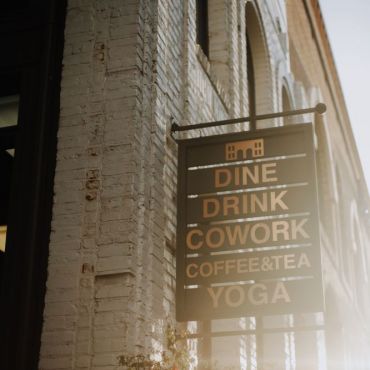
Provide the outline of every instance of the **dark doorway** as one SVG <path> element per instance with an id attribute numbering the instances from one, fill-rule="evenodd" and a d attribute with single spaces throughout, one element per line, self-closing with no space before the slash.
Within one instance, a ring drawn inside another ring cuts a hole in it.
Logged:
<path id="1" fill-rule="evenodd" d="M 56 150 L 56 134 L 58 125 L 61 65 L 63 46 L 64 16 L 66 3 L 62 0 L 51 0 L 27 1 L 23 0 L 0 5 L 0 39 L 4 52 L 0 61 L 0 204 L 0 369 L 25 370 L 37 370 L 38 366 L 46 276 Z"/>
<path id="2" fill-rule="evenodd" d="M 16 135 L 17 129 L 19 105 L 19 81 L 16 73 L 9 72 L 0 76 L 1 83 L 0 88 L 0 171 L 1 175 L 0 188 L 0 275 L 1 282 L 3 279 L 3 266 L 5 259 L 7 234 L 9 219 L 10 202 L 12 183 L 12 179 L 14 164 Z M 0 296 L 1 294 L 1 284 L 0 285 Z"/>

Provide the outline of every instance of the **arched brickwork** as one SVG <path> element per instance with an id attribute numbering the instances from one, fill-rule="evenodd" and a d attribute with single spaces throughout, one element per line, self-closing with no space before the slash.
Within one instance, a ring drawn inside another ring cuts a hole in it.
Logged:
<path id="1" fill-rule="evenodd" d="M 258 9 L 254 3 L 255 2 L 248 1 L 245 6 L 246 28 L 247 39 L 250 47 L 251 57 L 253 64 L 253 68 L 255 92 L 255 104 L 256 114 L 261 114 L 273 111 L 273 99 L 272 78 L 272 74 L 268 49 L 265 36 L 261 22 L 261 18 Z M 250 67 L 247 71 L 251 71 Z"/>

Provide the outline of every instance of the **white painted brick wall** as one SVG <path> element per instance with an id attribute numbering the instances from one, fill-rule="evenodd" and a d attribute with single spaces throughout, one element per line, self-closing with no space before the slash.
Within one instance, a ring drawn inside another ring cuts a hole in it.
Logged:
<path id="1" fill-rule="evenodd" d="M 163 336 L 160 331 L 167 319 L 174 319 L 176 197 L 176 145 L 169 136 L 171 116 L 180 124 L 186 124 L 248 115 L 246 67 L 244 3 L 237 1 L 213 1 L 211 15 L 211 52 L 209 61 L 202 61 L 196 47 L 195 0 L 70 0 L 68 5 L 63 66 L 60 119 L 52 228 L 40 363 L 41 370 L 83 369 L 108 370 L 117 368 L 117 355 L 151 352 L 152 348 L 161 344 Z M 275 45 L 276 38 L 274 27 L 267 27 L 276 15 L 268 11 L 270 2 L 258 1 L 266 30 L 267 45 Z M 270 60 L 272 72 L 284 53 L 274 46 Z M 276 108 L 277 90 L 265 98 L 266 107 Z M 267 80 L 263 88 L 269 91 L 275 88 L 272 80 Z"/>

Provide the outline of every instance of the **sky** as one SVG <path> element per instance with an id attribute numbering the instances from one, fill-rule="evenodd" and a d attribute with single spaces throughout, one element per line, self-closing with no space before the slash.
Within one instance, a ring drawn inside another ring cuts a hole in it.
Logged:
<path id="1" fill-rule="evenodd" d="M 364 173 L 369 190 L 370 188 L 370 0 L 320 0 L 320 4 L 335 60 L 346 102 L 354 134 L 361 160 Z"/>

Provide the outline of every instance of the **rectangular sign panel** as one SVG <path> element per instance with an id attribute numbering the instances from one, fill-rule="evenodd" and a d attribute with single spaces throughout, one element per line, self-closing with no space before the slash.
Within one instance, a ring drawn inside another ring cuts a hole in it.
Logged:
<path id="1" fill-rule="evenodd" d="M 209 224 L 199 224 L 186 228 L 185 242 L 186 254 L 196 253 L 209 254 L 213 252 L 225 252 L 262 247 L 284 246 L 288 244 L 303 244 L 312 242 L 316 223 L 312 221 L 312 217 L 306 216 L 295 216 L 291 217 L 244 222 L 240 222 Z"/>
<path id="2" fill-rule="evenodd" d="M 304 155 L 299 157 L 287 158 L 280 158 L 275 160 L 252 162 L 254 163 L 244 163 L 229 165 L 225 165 L 218 167 L 208 167 L 200 166 L 188 171 L 187 182 L 187 189 L 189 194 L 203 194 L 212 192 L 216 189 L 221 192 L 225 190 L 236 190 L 244 187 L 249 189 L 267 186 L 276 186 L 278 185 L 304 183 L 309 181 L 308 174 L 301 170 L 307 160 Z"/>
<path id="3" fill-rule="evenodd" d="M 186 259 L 185 281 L 185 285 L 189 286 L 196 285 L 205 285 L 215 283 L 219 283 L 278 278 L 276 277 L 311 276 L 320 271 L 314 271 L 319 261 L 316 260 L 317 256 L 312 246 L 305 247 L 267 251 L 249 252 L 209 255 L 197 257 L 190 257 Z"/>
<path id="4" fill-rule="evenodd" d="M 281 280 L 261 282 L 257 282 L 252 284 L 219 286 L 204 286 L 194 289 L 185 289 L 184 296 L 184 304 L 183 309 L 186 314 L 186 320 L 190 321 L 262 315 L 267 315 L 314 312 L 318 310 L 317 302 L 322 301 L 322 294 L 318 288 L 317 282 L 313 279 L 300 279 L 302 280 L 281 281 Z"/>
<path id="5" fill-rule="evenodd" d="M 217 136 L 202 138 L 207 141 L 207 145 L 197 145 L 195 144 L 199 139 L 194 139 L 186 140 L 190 146 L 192 144 L 193 150 L 187 154 L 187 165 L 190 167 L 223 163 L 232 163 L 247 159 L 260 159 L 277 157 L 282 155 L 280 148 L 284 148 L 284 155 L 302 154 L 307 152 L 307 148 L 302 141 L 302 133 L 296 130 L 292 130 L 279 138 L 279 145 L 276 145 L 276 136 L 270 129 L 266 129 L 263 139 L 260 135 L 254 135 L 254 133 L 244 133 L 228 134 L 227 142 L 219 141 Z M 312 137 L 307 137 L 306 140 L 312 140 Z M 245 136 L 242 140 L 240 135 Z M 307 131 L 303 136 L 309 134 Z M 227 135 L 221 135 L 224 137 Z"/>
<path id="6" fill-rule="evenodd" d="M 179 141 L 177 255 L 177 319 L 181 321 L 239 317 L 251 315 L 266 315 L 321 311 L 323 304 L 316 181 L 312 124 L 302 124 L 255 131 Z"/>
<path id="7" fill-rule="evenodd" d="M 240 219 L 264 216 L 281 215 L 289 213 L 302 213 L 310 211 L 313 199 L 307 185 L 294 187 L 266 189 L 260 191 L 231 193 L 224 195 L 220 195 L 215 193 L 205 196 L 194 198 L 188 198 L 186 202 L 187 216 L 186 220 L 188 224 Z"/>

